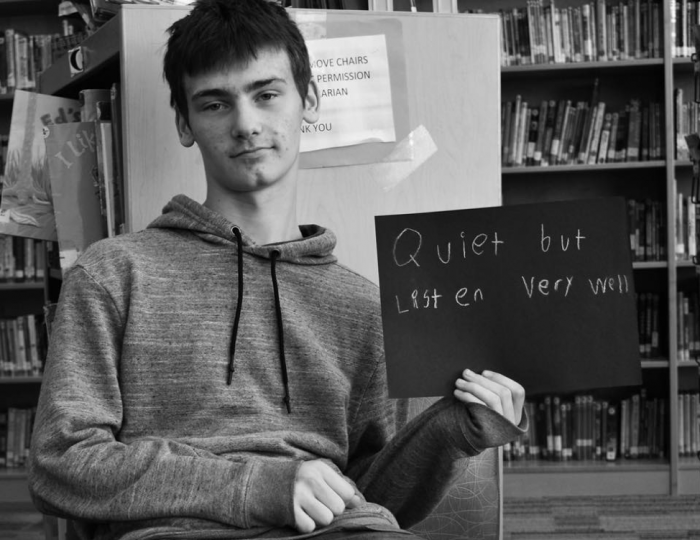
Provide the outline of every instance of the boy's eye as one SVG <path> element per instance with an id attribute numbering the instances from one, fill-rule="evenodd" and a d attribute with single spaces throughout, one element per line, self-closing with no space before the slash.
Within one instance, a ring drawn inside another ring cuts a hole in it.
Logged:
<path id="1" fill-rule="evenodd" d="M 263 101 L 269 101 L 278 95 L 272 92 L 265 92 L 261 94 L 260 93 L 259 99 Z"/>

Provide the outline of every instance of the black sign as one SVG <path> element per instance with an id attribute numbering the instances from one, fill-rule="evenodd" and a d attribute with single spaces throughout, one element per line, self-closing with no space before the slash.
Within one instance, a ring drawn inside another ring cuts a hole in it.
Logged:
<path id="1" fill-rule="evenodd" d="M 383 325 L 390 396 L 395 397 L 438 396 L 452 394 L 455 380 L 464 369 L 497 371 L 521 383 L 529 394 L 557 393 L 642 384 L 634 284 L 628 232 L 626 202 L 621 198 L 600 199 L 375 217 Z"/>

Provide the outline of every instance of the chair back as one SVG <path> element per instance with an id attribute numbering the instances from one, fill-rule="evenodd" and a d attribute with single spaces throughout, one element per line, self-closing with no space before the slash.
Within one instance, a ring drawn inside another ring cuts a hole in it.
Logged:
<path id="1" fill-rule="evenodd" d="M 503 508 L 502 493 L 502 448 L 490 448 L 476 456 L 459 460 L 456 467 L 458 473 L 444 498 L 427 518 L 410 529 L 426 540 L 501 540 Z M 412 418 L 435 402 L 435 398 L 413 398 L 408 400 L 408 419 Z"/>

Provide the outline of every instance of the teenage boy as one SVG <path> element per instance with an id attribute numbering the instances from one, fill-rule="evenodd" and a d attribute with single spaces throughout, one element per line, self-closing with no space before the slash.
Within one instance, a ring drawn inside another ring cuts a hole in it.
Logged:
<path id="1" fill-rule="evenodd" d="M 295 203 L 301 120 L 316 122 L 320 105 L 303 39 L 283 8 L 264 0 L 200 0 L 189 15 L 172 25 L 164 63 L 181 144 L 189 148 L 196 143 L 203 158 L 207 195 L 203 204 L 177 195 L 146 230 L 93 244 L 65 275 L 33 435 L 29 479 L 33 498 L 40 511 L 72 517 L 84 535 L 95 539 L 216 538 L 293 538 L 312 532 L 320 538 L 394 538 L 410 536 L 404 529 L 424 518 L 442 497 L 456 459 L 511 440 L 522 432 L 524 390 L 502 374 L 465 372 L 455 383 L 454 396 L 442 400 L 396 433 L 397 403 L 387 399 L 377 287 L 335 261 L 333 233 L 317 225 L 297 225 Z"/>

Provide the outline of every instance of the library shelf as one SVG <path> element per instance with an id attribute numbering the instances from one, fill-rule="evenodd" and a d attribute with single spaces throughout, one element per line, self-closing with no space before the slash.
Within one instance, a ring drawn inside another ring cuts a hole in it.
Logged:
<path id="1" fill-rule="evenodd" d="M 40 384 L 42 380 L 42 376 L 0 376 L 0 385 L 15 384 Z"/>
<path id="2" fill-rule="evenodd" d="M 519 174 L 534 175 L 554 173 L 581 172 L 587 173 L 606 170 L 608 171 L 642 169 L 663 169 L 666 165 L 666 161 L 662 160 L 655 160 L 651 161 L 641 161 L 623 162 L 605 163 L 590 165 L 582 164 L 568 165 L 534 166 L 502 167 L 502 175 L 514 175 Z"/>
<path id="3" fill-rule="evenodd" d="M 87 80 L 96 87 L 101 87 L 100 78 L 102 74 L 110 81 L 114 80 L 114 69 L 109 69 L 118 65 L 120 49 L 120 28 L 118 18 L 115 17 L 100 27 L 98 31 L 86 38 L 79 46 L 82 54 L 82 70 L 72 69 L 68 54 L 56 60 L 40 77 L 40 93 L 66 96 L 74 96 Z"/>
<path id="4" fill-rule="evenodd" d="M 530 76 L 538 74 L 552 73 L 558 75 L 564 72 L 569 74 L 574 71 L 581 71 L 592 72 L 610 70 L 631 70 L 633 71 L 656 67 L 661 68 L 664 64 L 663 59 L 659 58 L 617 61 L 587 62 L 550 63 L 504 66 L 501 69 L 502 78 L 510 78 L 511 76 L 524 75 Z"/>
<path id="5" fill-rule="evenodd" d="M 667 495 L 671 472 L 670 462 L 661 460 L 617 460 L 613 462 L 555 462 L 541 461 L 504 463 L 504 497 L 509 498 L 555 497 L 584 496 L 617 496 L 645 494 Z"/>
<path id="6" fill-rule="evenodd" d="M 632 263 L 635 270 L 646 270 L 661 269 L 668 268 L 668 263 L 665 261 L 636 261 Z"/>
<path id="7" fill-rule="evenodd" d="M 26 282 L 0 282 L 0 291 L 8 291 L 31 290 L 43 290 L 44 286 L 44 281 L 28 281 Z"/>
<path id="8" fill-rule="evenodd" d="M 20 480 L 26 480 L 28 474 L 26 468 L 22 467 L 12 468 L 0 467 L 0 482 L 19 479 Z"/>
<path id="9" fill-rule="evenodd" d="M 651 369 L 668 368 L 670 364 L 668 360 L 664 359 L 644 359 L 640 361 L 643 369 Z"/>

